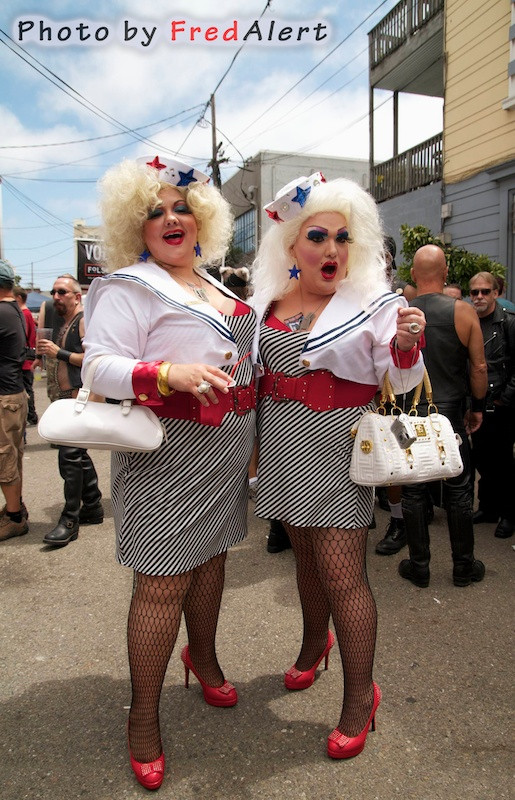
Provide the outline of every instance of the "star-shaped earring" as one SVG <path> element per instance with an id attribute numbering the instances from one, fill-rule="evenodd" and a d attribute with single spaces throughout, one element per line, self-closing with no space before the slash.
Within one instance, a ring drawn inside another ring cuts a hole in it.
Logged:
<path id="1" fill-rule="evenodd" d="M 144 262 L 146 263 L 151 254 L 146 248 L 139 256 L 139 261 Z"/>
<path id="2" fill-rule="evenodd" d="M 298 277 L 301 271 L 301 269 L 300 271 L 294 263 L 293 268 L 289 269 L 290 277 L 290 279 L 294 279 L 298 280 L 299 278 Z"/>
<path id="3" fill-rule="evenodd" d="M 195 254 L 197 257 L 201 257 L 202 253 L 201 252 L 201 247 L 198 241 L 197 242 L 195 246 L 194 245 Z"/>

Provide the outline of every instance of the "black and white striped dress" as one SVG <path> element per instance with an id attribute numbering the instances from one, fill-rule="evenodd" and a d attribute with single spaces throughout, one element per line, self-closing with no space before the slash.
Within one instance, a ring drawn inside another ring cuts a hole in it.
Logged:
<path id="1" fill-rule="evenodd" d="M 355 528 L 369 525 L 372 516 L 373 488 L 355 485 L 348 476 L 353 442 L 350 431 L 369 405 L 317 412 L 296 401 L 277 402 L 267 395 L 259 401 L 257 419 L 259 443 L 259 468 L 258 491 L 255 513 L 260 517 L 279 520 L 301 527 L 324 527 Z M 299 356 L 309 332 L 293 332 L 270 327 L 263 321 L 260 334 L 260 350 L 265 366 L 272 372 L 282 372 L 295 378 L 310 372 L 299 366 Z"/>
<path id="2" fill-rule="evenodd" d="M 188 420 L 162 419 L 167 438 L 156 452 L 145 453 L 112 452 L 112 496 L 117 536 L 117 560 L 123 565 L 148 575 L 175 575 L 191 570 L 243 540 L 247 532 L 248 465 L 253 448 L 255 433 L 255 411 L 240 415 L 227 413 L 219 427 L 207 426 Z M 251 313 L 232 316 L 224 315 L 224 321 L 231 330 L 241 354 L 249 353 L 255 328 L 255 314 Z M 249 385 L 253 379 L 253 367 L 249 357 L 237 366 L 234 376 L 237 386 Z M 223 366 L 223 370 L 230 373 L 232 368 Z"/>

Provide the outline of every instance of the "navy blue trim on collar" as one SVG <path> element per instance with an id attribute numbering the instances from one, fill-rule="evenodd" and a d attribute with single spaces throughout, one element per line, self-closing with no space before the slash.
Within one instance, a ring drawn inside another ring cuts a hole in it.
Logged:
<path id="1" fill-rule="evenodd" d="M 200 318 L 218 332 L 224 338 L 236 343 L 232 333 L 224 323 L 213 318 L 204 312 L 185 304 L 175 300 L 157 289 L 149 283 L 138 277 L 129 274 L 119 273 L 104 276 L 104 279 L 117 279 L 135 282 L 152 292 L 163 302 L 169 306 L 192 314 Z"/>
<path id="2" fill-rule="evenodd" d="M 364 324 L 385 305 L 391 302 L 398 300 L 398 295 L 389 292 L 382 295 L 372 302 L 368 307 L 340 325 L 315 337 L 309 337 L 306 341 L 303 353 L 312 352 L 322 347 L 326 346 L 331 342 L 350 333 Z"/>

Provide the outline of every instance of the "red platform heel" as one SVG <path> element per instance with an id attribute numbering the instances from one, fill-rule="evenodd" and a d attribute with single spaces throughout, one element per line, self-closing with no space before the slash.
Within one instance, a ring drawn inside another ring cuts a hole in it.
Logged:
<path id="1" fill-rule="evenodd" d="M 131 751 L 129 742 L 129 751 L 131 767 L 138 782 L 145 788 L 149 790 L 155 790 L 159 788 L 163 782 L 165 766 L 165 757 L 163 751 L 158 759 L 152 762 L 145 763 L 136 761 L 133 757 Z M 127 735 L 129 731 L 129 723 L 127 726 Z"/>
<path id="2" fill-rule="evenodd" d="M 363 751 L 368 733 L 370 728 L 375 732 L 375 713 L 381 701 L 382 695 L 381 691 L 377 684 L 373 683 L 374 691 L 374 697 L 372 709 L 370 716 L 364 728 L 358 736 L 354 737 L 349 737 L 342 733 L 337 728 L 328 736 L 327 747 L 328 756 L 335 759 L 340 759 L 351 758 L 358 755 Z"/>
<path id="3" fill-rule="evenodd" d="M 314 682 L 316 670 L 325 657 L 325 670 L 328 670 L 329 653 L 334 644 L 335 640 L 334 635 L 330 629 L 328 632 L 327 644 L 319 659 L 310 670 L 301 671 L 294 665 L 285 673 L 284 680 L 285 687 L 290 690 L 302 690 L 310 687 Z"/>
<path id="4" fill-rule="evenodd" d="M 224 681 L 223 685 L 219 687 L 210 687 L 199 677 L 192 663 L 189 653 L 189 646 L 186 644 L 181 653 L 181 660 L 183 661 L 185 670 L 185 687 L 189 688 L 189 671 L 191 670 L 201 685 L 205 701 L 210 705 L 218 707 L 230 707 L 235 705 L 238 700 L 236 689 L 228 681 Z"/>

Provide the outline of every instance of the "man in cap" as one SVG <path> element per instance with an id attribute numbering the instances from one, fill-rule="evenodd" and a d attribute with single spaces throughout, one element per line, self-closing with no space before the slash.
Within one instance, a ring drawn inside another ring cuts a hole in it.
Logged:
<path id="1" fill-rule="evenodd" d="M 27 414 L 27 396 L 23 382 L 22 367 L 25 359 L 26 343 L 25 322 L 14 296 L 13 291 L 15 276 L 12 267 L 5 261 L 0 258 L 0 486 L 6 502 L 0 513 L 0 541 L 26 534 L 28 530 L 28 513 L 22 501 L 22 463 L 24 447 L 24 436 Z"/>

